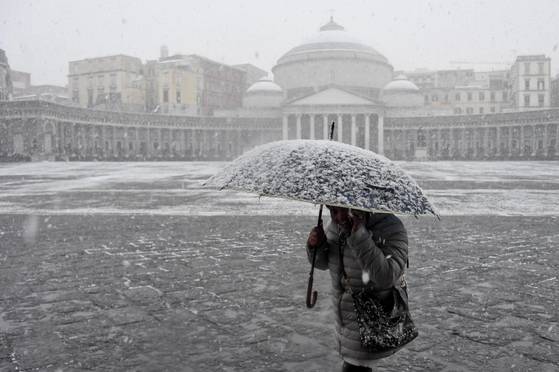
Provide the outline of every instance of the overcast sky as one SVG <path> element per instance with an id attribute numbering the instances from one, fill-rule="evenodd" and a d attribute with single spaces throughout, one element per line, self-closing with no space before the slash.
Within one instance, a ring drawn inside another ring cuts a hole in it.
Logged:
<path id="1" fill-rule="evenodd" d="M 108 0 L 104 1 L 48 0 L 0 0 L 0 48 L 6 51 L 11 68 L 32 73 L 32 84 L 67 84 L 68 61 L 115 54 L 128 54 L 145 60 L 158 58 L 161 44 L 167 45 L 171 53 L 198 54 L 227 64 L 251 63 L 269 71 L 283 54 L 317 31 L 332 16 L 351 34 L 387 57 L 396 70 L 455 68 L 471 68 L 487 70 L 509 67 L 500 63 L 512 63 L 517 54 L 545 54 L 552 58 L 552 75 L 559 74 L 559 0 L 457 0 L 392 0 L 388 1 L 328 0 L 237 0 L 158 1 Z M 452 60 L 478 64 L 453 64 Z"/>

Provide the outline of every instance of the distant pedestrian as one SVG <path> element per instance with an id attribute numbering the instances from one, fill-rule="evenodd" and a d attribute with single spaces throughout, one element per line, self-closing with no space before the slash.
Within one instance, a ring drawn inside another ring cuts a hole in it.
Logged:
<path id="1" fill-rule="evenodd" d="M 338 351 L 343 361 L 342 371 L 370 371 L 376 360 L 393 354 L 396 350 L 391 350 L 380 352 L 370 352 L 361 346 L 360 334 L 351 294 L 348 289 L 355 291 L 367 285 L 372 285 L 384 308 L 391 309 L 393 305 L 391 288 L 398 282 L 403 274 L 408 258 L 408 243 L 407 232 L 402 222 L 394 214 L 361 212 L 338 207 L 328 206 L 332 218 L 325 231 L 320 227 L 313 227 L 307 241 L 307 251 L 310 262 L 313 250 L 317 249 L 315 267 L 322 270 L 329 270 L 333 288 L 332 294 L 336 322 L 335 327 Z M 346 277 L 344 281 L 344 270 Z"/>

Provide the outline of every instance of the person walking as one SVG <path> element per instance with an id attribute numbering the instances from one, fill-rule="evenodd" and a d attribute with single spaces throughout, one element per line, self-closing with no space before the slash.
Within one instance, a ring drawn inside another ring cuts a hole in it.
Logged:
<path id="1" fill-rule="evenodd" d="M 342 372 L 361 371 L 372 371 L 375 361 L 393 354 L 397 349 L 379 352 L 372 352 L 362 347 L 357 319 L 353 304 L 353 299 L 349 290 L 355 291 L 367 286 L 373 286 L 383 307 L 388 310 L 393 307 L 392 287 L 398 283 L 404 272 L 408 259 L 408 241 L 407 232 L 401 220 L 391 213 L 375 213 L 358 211 L 334 206 L 327 206 L 330 212 L 331 220 L 325 232 L 321 225 L 314 227 L 309 234 L 306 245 L 308 258 L 312 264 L 313 250 L 316 250 L 315 267 L 321 270 L 329 270 L 332 281 L 332 298 L 336 321 L 335 328 L 338 351 L 343 361 Z"/>

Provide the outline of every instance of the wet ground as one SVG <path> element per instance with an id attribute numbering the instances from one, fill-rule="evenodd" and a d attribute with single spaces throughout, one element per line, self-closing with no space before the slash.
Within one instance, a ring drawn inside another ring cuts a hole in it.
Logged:
<path id="1" fill-rule="evenodd" d="M 182 371 L 337 371 L 340 365 L 335 352 L 327 296 L 329 279 L 324 271 L 317 273 L 315 283 L 320 295 L 316 308 L 307 310 L 304 299 L 309 268 L 302 245 L 313 217 L 244 217 L 126 216 L 104 215 L 82 216 L 43 216 L 5 215 L 0 217 L 0 371 L 76 371 L 81 370 Z M 559 292 L 558 217 L 445 217 L 438 223 L 429 218 L 406 218 L 411 248 L 409 278 L 412 311 L 420 331 L 420 337 L 395 356 L 378 362 L 384 371 L 559 371 Z"/>
<path id="2" fill-rule="evenodd" d="M 0 371 L 339 371 L 340 362 L 336 353 L 328 298 L 329 278 L 326 272 L 315 272 L 315 286 L 319 292 L 318 306 L 310 310 L 304 305 L 309 268 L 303 246 L 308 231 L 315 222 L 317 206 L 203 189 L 199 184 L 226 163 L 48 163 L 0 164 Z M 415 177 L 443 216 L 439 223 L 431 217 L 403 218 L 410 234 L 410 265 L 408 279 L 412 312 L 421 336 L 393 357 L 378 362 L 381 371 L 559 371 L 559 162 L 427 162 L 400 164 Z"/>

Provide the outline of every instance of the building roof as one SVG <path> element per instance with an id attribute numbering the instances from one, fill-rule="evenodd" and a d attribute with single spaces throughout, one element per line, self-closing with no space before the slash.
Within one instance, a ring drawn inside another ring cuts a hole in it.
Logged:
<path id="1" fill-rule="evenodd" d="M 383 93 L 390 92 L 418 92 L 419 88 L 404 75 L 403 74 L 398 76 L 392 81 L 387 84 L 383 89 Z"/>
<path id="2" fill-rule="evenodd" d="M 281 87 L 270 79 L 266 78 L 262 79 L 261 79 L 253 84 L 247 89 L 247 93 L 268 92 L 274 92 L 283 93 L 283 91 Z"/>
<path id="3" fill-rule="evenodd" d="M 384 63 L 388 63 L 388 59 L 370 46 L 365 44 L 345 31 L 344 27 L 334 22 L 332 17 L 329 22 L 320 28 L 319 32 L 306 39 L 300 44 L 290 50 L 278 60 L 278 64 L 294 57 L 303 56 L 314 53 L 342 51 L 347 52 L 358 52 L 363 55 L 367 55 Z"/>
<path id="4" fill-rule="evenodd" d="M 354 94 L 335 87 L 331 87 L 324 90 L 299 99 L 297 99 L 289 103 L 288 106 L 309 106 L 332 105 L 336 106 L 345 105 L 357 105 L 361 106 L 366 105 L 376 105 L 376 103 Z"/>

